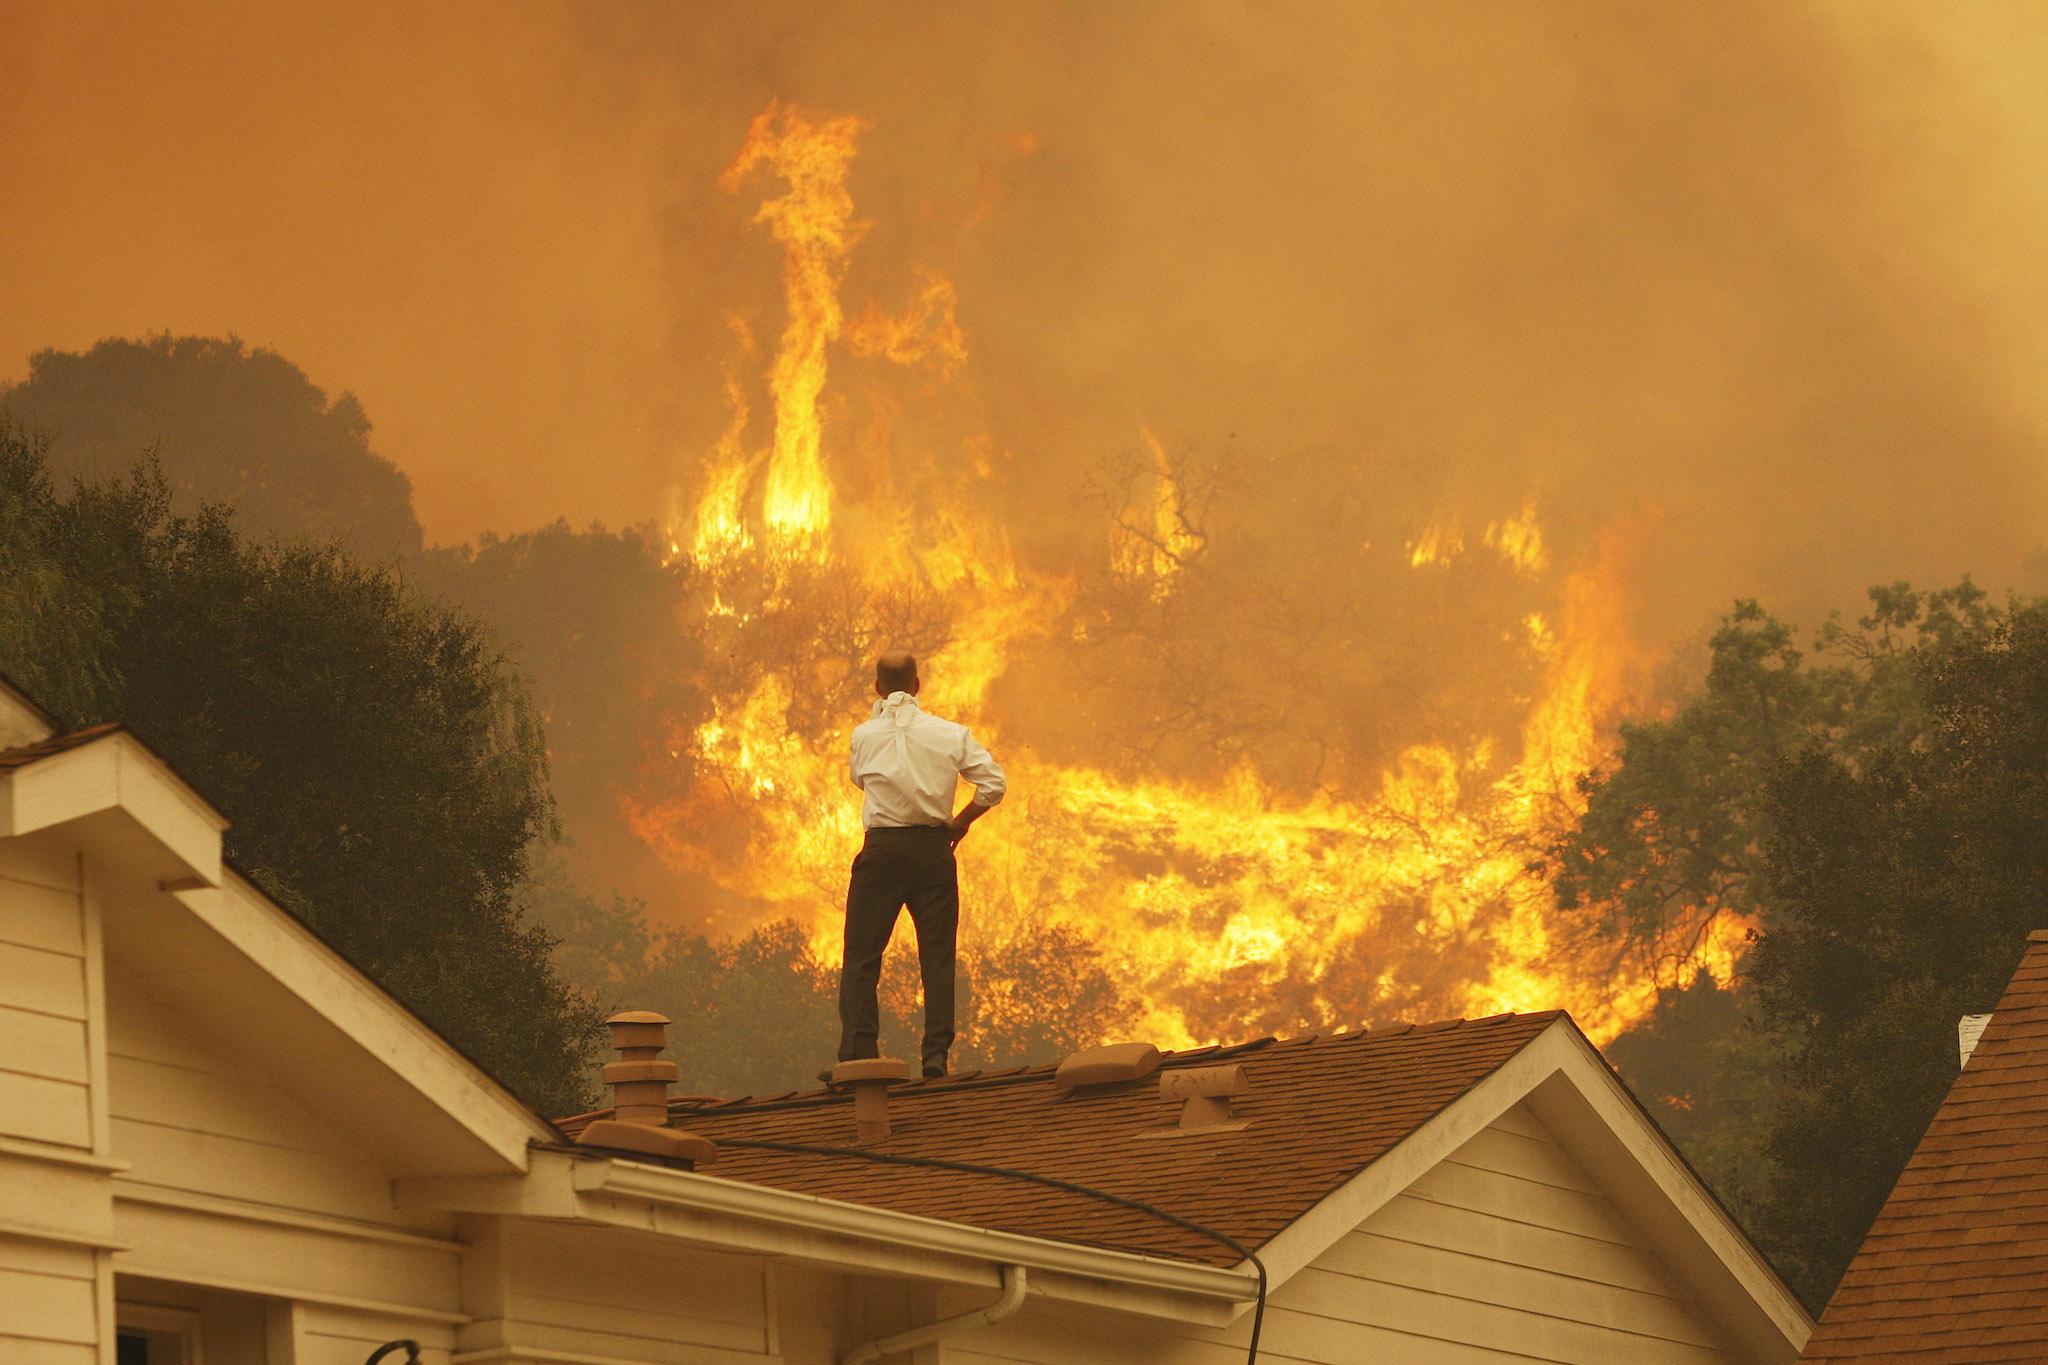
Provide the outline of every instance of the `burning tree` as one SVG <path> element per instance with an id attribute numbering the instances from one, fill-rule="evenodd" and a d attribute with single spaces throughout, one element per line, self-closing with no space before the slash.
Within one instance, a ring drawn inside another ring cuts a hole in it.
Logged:
<path id="1" fill-rule="evenodd" d="M 969 968 L 1048 925 L 1094 954 L 1138 1005 L 1130 1027 L 1164 1044 L 1354 1020 L 1569 1005 L 1596 1034 L 1610 1033 L 1646 1008 L 1658 983 L 1639 960 L 1611 963 L 1552 936 L 1553 898 L 1529 864 L 1582 807 L 1575 781 L 1597 761 L 1602 729 L 1641 660 L 1621 624 L 1629 537 L 1616 531 L 1560 565 L 1531 500 L 1488 520 L 1438 513 L 1377 550 L 1389 517 L 1362 462 L 1309 505 L 1263 495 L 1274 471 L 1267 456 L 1173 452 L 1148 430 L 1096 480 L 1094 548 L 1069 555 L 1018 547 L 1016 508 L 1042 490 L 974 420 L 966 341 L 949 283 L 920 271 L 908 309 L 846 315 L 839 292 L 863 230 L 847 182 L 866 124 L 773 105 L 756 120 L 721 183 L 736 194 L 771 176 L 782 188 L 754 216 L 782 247 L 785 323 L 765 367 L 771 414 L 757 419 L 750 370 L 763 366 L 751 324 L 737 319 L 726 432 L 676 497 L 669 542 L 696 574 L 687 628 L 703 645 L 705 714 L 676 717 L 665 751 L 698 775 L 687 793 L 634 804 L 635 828 L 668 859 L 715 884 L 729 924 L 795 916 L 821 960 L 835 957 L 846 863 L 860 835 L 843 761 L 846 731 L 865 709 L 869 661 L 892 644 L 926 659 L 927 702 L 988 736 L 1011 770 L 1013 799 L 966 844 L 962 872 Z M 1706 936 L 1663 980 L 1726 968 L 1738 934 Z M 950 416 L 909 420 L 902 387 Z"/>

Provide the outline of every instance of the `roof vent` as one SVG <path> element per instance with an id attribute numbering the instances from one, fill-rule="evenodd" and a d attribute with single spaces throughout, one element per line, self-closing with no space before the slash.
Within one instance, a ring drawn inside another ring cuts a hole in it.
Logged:
<path id="1" fill-rule="evenodd" d="M 678 1077 L 675 1063 L 658 1059 L 664 1048 L 666 1028 L 671 1021 L 665 1016 L 649 1011 L 626 1011 L 608 1018 L 612 1044 L 621 1058 L 602 1067 L 602 1080 L 613 1089 L 615 1119 L 621 1122 L 658 1126 L 667 1123 L 667 1098 L 669 1084 Z"/>
<path id="2" fill-rule="evenodd" d="M 658 1057 L 664 1047 L 668 1017 L 648 1011 L 626 1011 L 607 1020 L 620 1059 L 603 1067 L 601 1077 L 614 1091 L 613 1117 L 590 1122 L 576 1138 L 580 1145 L 687 1162 L 695 1168 L 715 1161 L 716 1147 L 707 1139 L 687 1131 L 668 1127 L 668 1086 L 677 1077 L 677 1065 Z"/>
<path id="3" fill-rule="evenodd" d="M 1992 1016 L 1991 1014 L 1973 1014 L 1962 1016 L 1958 1025 L 1958 1037 L 1960 1058 L 1959 1066 L 1966 1066 Z"/>
<path id="4" fill-rule="evenodd" d="M 1160 1066 L 1161 1054 L 1151 1043 L 1127 1042 L 1099 1046 L 1074 1053 L 1060 1064 L 1055 1073 L 1055 1083 L 1068 1089 L 1140 1080 L 1154 1073 Z"/>
<path id="5" fill-rule="evenodd" d="M 909 1064 L 897 1059 L 872 1058 L 843 1061 L 835 1065 L 831 1073 L 831 1084 L 851 1088 L 854 1099 L 856 1138 L 862 1145 L 876 1143 L 888 1138 L 891 1130 L 887 1093 L 890 1086 L 910 1079 Z"/>
<path id="6" fill-rule="evenodd" d="M 1248 1092 L 1249 1083 L 1242 1064 L 1233 1063 L 1195 1068 L 1182 1068 L 1162 1073 L 1160 1080 L 1161 1098 L 1184 1101 L 1175 1131 L 1228 1131 L 1244 1127 L 1246 1121 L 1236 1119 L 1231 1106 L 1231 1098 Z"/>

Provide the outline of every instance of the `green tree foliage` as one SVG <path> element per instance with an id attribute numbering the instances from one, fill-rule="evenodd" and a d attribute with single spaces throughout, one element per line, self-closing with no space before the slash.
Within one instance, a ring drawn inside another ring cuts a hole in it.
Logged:
<path id="1" fill-rule="evenodd" d="M 595 1008 L 565 989 L 550 964 L 548 935 L 522 922 L 513 898 L 527 875 L 529 849 L 553 828 L 542 734 L 516 679 L 475 626 L 408 593 L 391 573 L 362 566 L 333 544 L 246 542 L 221 507 L 176 515 L 168 483 L 152 468 L 56 494 L 35 448 L 17 432 L 0 436 L 0 526 L 25 574 L 10 574 L 0 666 L 69 707 L 71 721 L 124 720 L 230 818 L 226 852 L 251 876 L 473 1056 L 543 1109 L 571 1108 L 584 1097 L 583 1064 L 598 1032 Z"/>
<path id="2" fill-rule="evenodd" d="M 1816 637 L 1813 660 L 1796 646 L 1792 628 L 1750 600 L 1739 601 L 1712 638 L 1705 691 L 1669 717 L 1623 725 L 1618 762 L 1580 782 L 1588 802 L 1582 819 L 1550 849 L 1550 868 L 1561 908 L 1575 913 L 1578 928 L 1618 947 L 1667 959 L 1687 955 L 1719 914 L 1757 915 L 1756 873 L 1767 826 L 1762 791 L 1779 764 L 1815 743 L 1850 760 L 1874 747 L 1916 738 L 1928 722 L 1915 680 L 1915 661 L 1928 653 L 1984 637 L 2001 615 L 1968 579 L 1954 588 L 1922 594 L 1901 583 L 1870 590 L 1871 610 L 1852 628 L 1832 619 Z"/>
<path id="3" fill-rule="evenodd" d="M 1798 1286 L 1815 1300 L 1830 1292 L 1957 1071 L 1955 1026 L 1961 1014 L 1990 1010 L 2018 961 L 2027 931 L 2048 925 L 2048 611 L 2023 609 L 2004 614 L 1987 630 L 1922 658 L 1919 673 L 1930 723 L 1917 743 L 1895 742 L 1853 761 L 1815 747 L 1777 771 L 1766 794 L 1765 872 L 1773 912 L 1751 966 L 1762 1023 L 1784 1041 L 1788 1070 L 1768 1133 L 1770 1179 L 1757 1231 Z"/>
<path id="4" fill-rule="evenodd" d="M 1783 781 L 1818 760 L 1857 780 L 1931 744 L 1941 725 L 1929 681 L 1959 660 L 1977 656 L 2039 611 L 2025 604 L 1996 605 L 1968 581 L 1928 594 L 1899 583 L 1870 590 L 1870 610 L 1852 626 L 1831 619 L 1803 651 L 1790 627 L 1750 601 L 1739 602 L 1712 638 L 1706 682 L 1701 693 L 1666 717 L 1624 726 L 1618 762 L 1581 783 L 1588 802 L 1583 820 L 1549 851 L 1559 899 L 1574 930 L 1651 963 L 1679 962 L 1720 915 L 1740 915 L 1768 939 L 1797 928 L 1801 905 L 1779 887 L 1772 850 L 1782 848 Z M 1799 1145 L 1780 1131 L 1805 1104 L 1810 1126 L 1822 1110 L 1840 1115 L 1841 1091 L 1810 1094 L 1796 1081 L 1799 1037 L 1782 1011 L 1764 1011 L 1747 966 L 1733 983 L 1695 982 L 1663 991 L 1654 1013 L 1612 1043 L 1608 1055 L 1709 1182 L 1771 1250 L 1812 1304 L 1822 1303 L 1840 1268 L 1839 1241 L 1855 1214 L 1818 1221 L 1816 1199 L 1834 1199 L 1837 1210 L 1864 1207 L 1817 1184 L 1794 1190 L 1778 1157 Z M 1839 1154 L 1864 1195 L 1887 1188 L 1919 1127 L 1910 1116 L 1866 1142 L 1813 1149 Z M 1886 1071 L 1847 1055 L 1838 1059 L 1876 1093 L 1891 1085 Z"/>
<path id="5" fill-rule="evenodd" d="M 355 398 L 345 393 L 331 402 L 297 367 L 272 351 L 247 349 L 239 339 L 163 335 L 144 340 L 104 339 L 83 354 L 46 350 L 31 357 L 28 378 L 0 395 L 16 421 L 47 436 L 50 468 L 61 481 L 80 476 L 97 480 L 122 475 L 141 457 L 154 452 L 167 472 L 175 510 L 189 516 L 208 503 L 232 505 L 239 526 L 258 535 L 334 539 L 375 560 L 420 549 L 422 537 L 406 476 L 368 447 L 369 424 Z"/>
<path id="6" fill-rule="evenodd" d="M 88 714 L 107 682 L 103 661 L 109 648 L 97 596 L 65 571 L 51 545 L 46 508 L 54 504 L 41 443 L 0 424 L 0 661 L 15 683 L 57 713 L 68 716 Z"/>

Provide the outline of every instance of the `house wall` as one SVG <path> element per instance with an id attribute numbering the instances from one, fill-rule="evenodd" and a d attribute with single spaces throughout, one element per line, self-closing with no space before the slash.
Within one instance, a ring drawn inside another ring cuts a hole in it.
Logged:
<path id="1" fill-rule="evenodd" d="M 389 1174 L 351 1145 L 347 1134 L 315 1118 L 274 1082 L 239 1063 L 214 1038 L 198 1033 L 117 968 L 107 995 L 107 1037 L 112 1151 L 130 1164 L 114 1178 L 114 1227 L 125 1248 L 114 1259 L 119 1274 L 226 1290 L 297 1305 L 272 1334 L 290 1365 L 359 1364 L 374 1346 L 400 1336 L 421 1339 L 429 1362 L 445 1361 L 463 1314 L 459 1268 L 461 1248 L 450 1221 L 395 1206 Z M 244 1347 L 225 1357 L 209 1348 L 207 1365 L 264 1365 Z"/>
<path id="2" fill-rule="evenodd" d="M 464 1298 L 474 1321 L 460 1330 L 458 1344 L 465 1360 L 514 1361 L 596 1358 L 664 1365 L 756 1365 L 784 1359 L 779 1329 L 785 1314 L 815 1316 L 816 1306 L 782 1292 L 777 1269 L 766 1259 L 701 1250 L 654 1234 L 610 1227 L 516 1218 L 488 1218 L 464 1222 L 471 1248 L 464 1270 Z"/>
<path id="3" fill-rule="evenodd" d="M 1370 1359 L 1449 1365 L 1465 1362 L 1669 1362 L 1673 1365 L 1734 1365 L 1734 1356 L 1578 1164 L 1523 1105 L 1515 1107 L 1427 1173 L 1270 1295 L 1262 1333 L 1260 1361 L 1336 1365 Z M 1139 1365 L 1231 1365 L 1244 1359 L 1250 1318 L 1218 1330 L 1094 1316 L 1029 1301 L 1018 1317 L 947 1343 L 943 1365 L 1053 1365 L 1078 1359 L 1113 1359 Z M 947 1294 L 940 1311 L 952 1314 L 974 1305 L 973 1295 Z"/>
<path id="4" fill-rule="evenodd" d="M 15 844 L 0 848 L 0 1135 L 87 1150 L 94 1148 L 88 1020 L 91 1016 L 87 962 L 87 919 L 78 864 L 55 855 L 34 856 Z"/>
<path id="5" fill-rule="evenodd" d="M 84 1365 L 99 1361 L 112 1306 L 110 1205 L 103 1040 L 97 1030 L 101 984 L 97 952 L 97 922 L 77 857 L 0 841 L 0 1189 L 7 1192 L 0 1204 L 0 1365 Z"/>
<path id="6" fill-rule="evenodd" d="M 0 1365 L 112 1365 L 116 1327 L 129 1303 L 165 1303 L 164 1284 L 214 1292 L 208 1312 L 218 1318 L 218 1294 L 240 1294 L 248 1304 L 291 1309 L 257 1336 L 213 1322 L 207 1329 L 208 1365 L 358 1365 L 372 1347 L 395 1337 L 412 1336 L 429 1345 L 428 1361 L 445 1361 L 463 1315 L 452 1219 L 395 1207 L 388 1175 L 269 1080 L 235 1063 L 220 1039 L 197 1033 L 171 1011 L 152 1003 L 125 963 L 108 972 L 98 930 L 104 908 L 91 862 L 55 837 L 0 840 Z"/>

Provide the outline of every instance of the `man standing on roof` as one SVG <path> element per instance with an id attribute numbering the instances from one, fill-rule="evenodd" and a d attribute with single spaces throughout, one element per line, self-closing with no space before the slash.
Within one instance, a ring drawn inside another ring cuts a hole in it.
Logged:
<path id="1" fill-rule="evenodd" d="M 925 1016 L 921 1074 L 943 1076 L 954 1037 L 956 940 L 959 905 L 954 849 L 973 823 L 1003 799 L 1004 771 L 963 725 L 921 711 L 917 698 L 921 686 L 915 658 L 906 652 L 891 652 L 878 659 L 872 716 L 852 732 L 849 776 L 865 792 L 862 815 L 866 839 L 852 866 L 847 898 L 839 1005 L 842 1028 L 838 1057 L 841 1061 L 876 1057 L 880 1021 L 877 991 L 884 953 L 900 911 L 907 905 L 917 935 Z M 959 780 L 973 784 L 974 795 L 955 812 L 951 805 Z"/>

